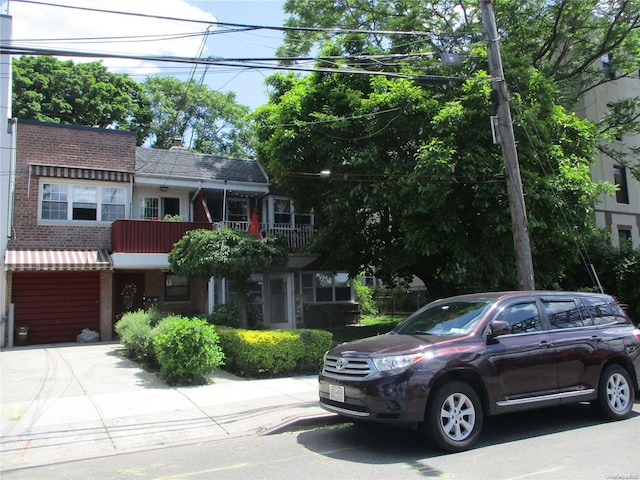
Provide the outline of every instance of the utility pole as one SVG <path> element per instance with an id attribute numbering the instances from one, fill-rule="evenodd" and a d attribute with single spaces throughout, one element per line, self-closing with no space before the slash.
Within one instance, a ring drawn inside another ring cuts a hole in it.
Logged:
<path id="1" fill-rule="evenodd" d="M 482 20 L 488 44 L 488 57 L 489 69 L 492 80 L 492 98 L 496 111 L 493 120 L 497 120 L 497 141 L 502 147 L 510 206 L 516 256 L 518 280 L 520 290 L 535 290 L 535 285 L 530 243 L 528 231 L 526 210 L 511 115 L 499 46 L 499 42 L 492 0 L 480 0 L 482 13 Z"/>

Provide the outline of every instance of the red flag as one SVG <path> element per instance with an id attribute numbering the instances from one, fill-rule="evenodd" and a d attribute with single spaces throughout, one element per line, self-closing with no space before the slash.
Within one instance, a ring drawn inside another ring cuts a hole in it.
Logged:
<path id="1" fill-rule="evenodd" d="M 256 212 L 254 211 L 252 214 L 250 223 L 248 228 L 248 232 L 252 234 L 258 238 L 258 239 L 262 239 L 262 235 L 260 231 L 260 225 L 258 217 Z"/>

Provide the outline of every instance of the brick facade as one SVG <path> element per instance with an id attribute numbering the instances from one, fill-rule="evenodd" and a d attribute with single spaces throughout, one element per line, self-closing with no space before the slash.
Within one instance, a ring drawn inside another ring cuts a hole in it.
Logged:
<path id="1" fill-rule="evenodd" d="M 40 178 L 46 178 L 34 173 L 30 165 L 53 165 L 110 171 L 133 172 L 135 160 L 136 136 L 131 132 L 28 121 L 19 121 L 17 129 L 17 169 L 15 177 L 15 188 L 13 229 L 7 248 L 23 248 L 110 249 L 111 238 L 110 225 L 53 225 L 38 221 L 39 194 Z M 129 182 L 112 182 L 118 186 L 129 188 Z"/>

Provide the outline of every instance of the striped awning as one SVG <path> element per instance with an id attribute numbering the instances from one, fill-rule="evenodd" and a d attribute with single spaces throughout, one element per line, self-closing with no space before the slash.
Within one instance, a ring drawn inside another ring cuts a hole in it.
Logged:
<path id="1" fill-rule="evenodd" d="M 111 269 L 111 263 L 109 255 L 105 250 L 55 250 L 39 249 L 37 250 L 7 250 L 5 253 L 5 269 L 16 271 L 37 271 L 48 270 L 52 271 L 71 270 L 107 270 Z"/>
<path id="2" fill-rule="evenodd" d="M 129 182 L 132 176 L 129 172 L 118 170 L 111 170 L 95 168 L 39 164 L 30 164 L 30 173 L 41 176 L 62 178 L 82 180 L 94 180 L 120 182 Z"/>

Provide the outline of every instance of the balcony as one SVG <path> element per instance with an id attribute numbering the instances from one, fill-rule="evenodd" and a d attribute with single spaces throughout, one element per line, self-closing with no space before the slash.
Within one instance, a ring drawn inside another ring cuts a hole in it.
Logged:
<path id="1" fill-rule="evenodd" d="M 114 253 L 168 253 L 176 242 L 188 231 L 199 229 L 213 229 L 216 224 L 204 222 L 182 222 L 120 219 L 115 221 L 112 226 L 111 237 L 111 245 Z M 274 224 L 272 225 L 262 225 L 261 230 L 264 235 L 274 235 L 280 233 L 286 236 L 290 252 L 295 252 L 299 250 L 306 244 L 313 233 L 313 225 L 300 225 L 293 228 L 288 224 Z M 221 222 L 230 228 L 240 231 L 247 231 L 250 222 L 240 221 Z"/>

